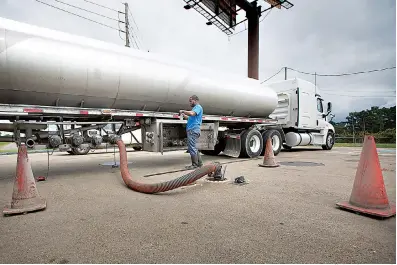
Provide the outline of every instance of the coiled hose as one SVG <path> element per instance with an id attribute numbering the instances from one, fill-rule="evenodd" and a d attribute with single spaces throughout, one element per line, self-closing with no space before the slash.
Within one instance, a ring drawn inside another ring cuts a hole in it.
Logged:
<path id="1" fill-rule="evenodd" d="M 120 159 L 120 169 L 123 180 L 126 185 L 131 189 L 139 192 L 152 194 L 155 193 L 168 191 L 183 186 L 190 184 L 204 176 L 213 173 L 221 167 L 220 163 L 216 163 L 202 166 L 194 171 L 173 180 L 168 181 L 160 183 L 149 184 L 141 183 L 134 181 L 131 176 L 128 169 L 127 156 L 125 145 L 122 140 L 117 140 L 117 144 L 119 149 Z"/>

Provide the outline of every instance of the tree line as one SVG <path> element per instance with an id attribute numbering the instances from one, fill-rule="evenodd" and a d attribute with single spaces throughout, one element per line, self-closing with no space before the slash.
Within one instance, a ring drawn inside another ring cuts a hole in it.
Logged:
<path id="1" fill-rule="evenodd" d="M 345 121 L 341 122 L 330 122 L 335 127 L 336 133 L 336 137 L 342 137 L 351 141 L 352 138 L 357 139 L 362 139 L 364 135 L 370 134 L 374 136 L 377 142 L 390 143 L 396 143 L 396 106 L 385 108 L 386 107 L 381 108 L 374 106 L 368 109 L 357 112 L 350 112 Z"/>

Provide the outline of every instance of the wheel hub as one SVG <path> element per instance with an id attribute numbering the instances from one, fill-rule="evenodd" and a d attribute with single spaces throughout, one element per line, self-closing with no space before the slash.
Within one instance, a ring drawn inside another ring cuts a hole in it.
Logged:
<path id="1" fill-rule="evenodd" d="M 259 150 L 260 146 L 260 138 L 256 135 L 254 135 L 250 141 L 250 148 L 253 153 L 257 152 Z"/>

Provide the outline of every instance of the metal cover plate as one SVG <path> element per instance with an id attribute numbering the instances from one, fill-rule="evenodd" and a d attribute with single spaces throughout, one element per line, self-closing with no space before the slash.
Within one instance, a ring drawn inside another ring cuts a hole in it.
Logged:
<path id="1" fill-rule="evenodd" d="M 286 161 L 284 162 L 279 162 L 279 164 L 287 166 L 299 166 L 297 167 L 306 166 L 326 166 L 322 163 L 311 162 L 295 161 Z"/>

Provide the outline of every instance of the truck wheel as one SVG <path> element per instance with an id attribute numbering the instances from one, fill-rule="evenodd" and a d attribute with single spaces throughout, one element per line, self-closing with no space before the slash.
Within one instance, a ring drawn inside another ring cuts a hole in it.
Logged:
<path id="1" fill-rule="evenodd" d="M 224 138 L 220 138 L 218 143 L 214 146 L 214 150 L 200 150 L 201 153 L 205 155 L 214 156 L 216 156 L 220 154 L 225 149 L 226 145 L 226 139 Z"/>
<path id="2" fill-rule="evenodd" d="M 136 151 L 141 151 L 142 150 L 142 146 L 133 146 L 133 149 Z"/>
<path id="3" fill-rule="evenodd" d="M 73 151 L 68 151 L 66 152 L 70 154 L 70 155 L 74 155 Z"/>
<path id="4" fill-rule="evenodd" d="M 85 155 L 90 151 L 90 147 L 82 148 L 84 147 L 72 147 L 72 151 L 74 155 Z"/>
<path id="5" fill-rule="evenodd" d="M 250 158 L 257 157 L 262 153 L 264 144 L 263 143 L 263 139 L 261 134 L 258 130 L 254 129 L 250 129 L 252 130 L 248 130 L 244 131 L 241 137 L 241 148 L 240 157 L 246 157 Z"/>
<path id="6" fill-rule="evenodd" d="M 334 142 L 334 133 L 331 131 L 329 131 L 327 135 L 326 142 L 326 144 L 324 145 L 322 145 L 322 149 L 325 150 L 331 150 L 333 148 Z"/>
<path id="7" fill-rule="evenodd" d="M 263 139 L 264 144 L 262 145 L 264 146 L 261 155 L 264 155 L 264 151 L 265 153 L 267 139 L 268 139 L 270 136 L 272 145 L 274 156 L 276 156 L 280 153 L 282 146 L 282 137 L 279 131 L 277 130 L 267 130 L 269 131 L 265 131 L 262 133 Z"/>

